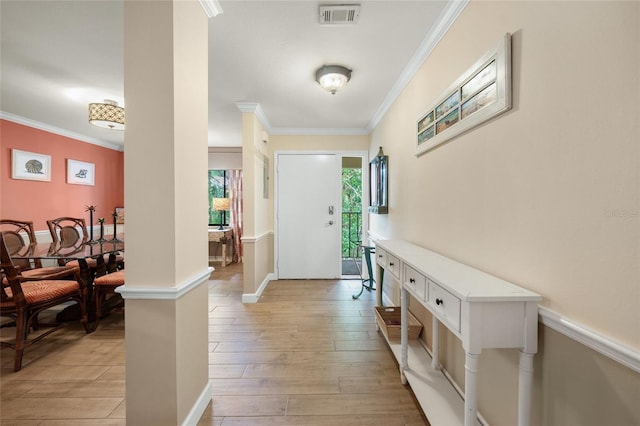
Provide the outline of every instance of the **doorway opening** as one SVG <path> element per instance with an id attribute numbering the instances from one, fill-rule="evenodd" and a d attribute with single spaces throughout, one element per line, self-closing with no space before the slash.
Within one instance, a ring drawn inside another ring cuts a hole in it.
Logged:
<path id="1" fill-rule="evenodd" d="M 363 186 L 362 157 L 348 157 L 346 156 L 342 158 L 342 175 L 341 179 L 342 187 L 342 230 L 341 234 L 342 270 L 342 276 L 346 278 L 355 278 L 360 279 L 362 275 L 362 258 L 359 247 L 362 243 L 362 204 Z"/>

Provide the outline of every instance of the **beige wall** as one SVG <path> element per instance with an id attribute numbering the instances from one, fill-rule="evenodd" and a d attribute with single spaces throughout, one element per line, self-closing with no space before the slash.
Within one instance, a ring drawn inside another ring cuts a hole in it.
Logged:
<path id="1" fill-rule="evenodd" d="M 640 174 L 640 106 L 640 2 L 505 2 L 471 1 L 372 134 L 371 155 L 382 145 L 389 156 L 389 215 L 371 216 L 371 230 L 384 237 L 405 239 L 542 294 L 544 306 L 636 350 L 640 350 L 640 265 Z M 541 325 L 534 403 L 535 424 L 640 424 L 640 407 L 628 395 L 639 395 L 640 376 Z M 513 109 L 417 158 L 414 154 L 416 119 L 439 95 L 507 32 L 512 33 Z M 510 425 L 516 422 L 517 352 L 509 350 L 484 351 L 481 362 L 479 410 L 494 425 Z M 459 384 L 463 383 L 463 359 L 459 342 L 450 334 L 442 348 L 445 365 Z M 428 313 L 418 315 L 429 324 Z M 426 333 L 430 343 L 430 324 Z"/>
<path id="2" fill-rule="evenodd" d="M 274 151 L 367 151 L 369 144 L 369 136 L 320 136 L 298 135 L 270 135 L 267 144 L 261 140 L 264 128 L 255 113 L 243 112 L 243 150 L 242 148 L 244 187 L 244 257 L 243 261 L 244 279 L 244 294 L 254 294 L 269 275 L 274 272 L 274 185 Z M 263 197 L 263 169 L 266 158 L 268 162 L 268 198 Z"/>
<path id="3" fill-rule="evenodd" d="M 364 151 L 368 150 L 370 139 L 368 135 L 356 135 L 352 136 L 332 135 L 272 135 L 270 142 L 273 146 L 273 151 Z"/>
<path id="4" fill-rule="evenodd" d="M 251 112 L 243 112 L 243 146 L 242 150 L 243 186 L 244 193 L 243 200 L 243 226 L 244 230 L 243 243 L 244 256 L 243 260 L 244 282 L 244 294 L 254 294 L 273 270 L 273 244 L 267 241 L 273 241 L 273 151 L 270 143 L 262 142 L 262 135 L 265 129 L 255 114 Z M 264 197 L 264 184 L 267 184 L 268 198 Z M 266 166 L 268 171 L 268 177 L 265 183 L 264 172 Z"/>

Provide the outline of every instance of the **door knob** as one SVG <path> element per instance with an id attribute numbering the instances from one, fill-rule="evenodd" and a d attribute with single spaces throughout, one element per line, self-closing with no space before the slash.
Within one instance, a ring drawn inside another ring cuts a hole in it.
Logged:
<path id="1" fill-rule="evenodd" d="M 329 224 L 330 226 L 334 224 L 334 222 L 335 221 L 331 220 L 328 222 L 328 226 Z"/>

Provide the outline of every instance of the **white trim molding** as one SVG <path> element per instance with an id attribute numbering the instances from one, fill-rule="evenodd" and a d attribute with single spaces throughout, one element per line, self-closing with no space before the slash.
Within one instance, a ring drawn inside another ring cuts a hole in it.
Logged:
<path id="1" fill-rule="evenodd" d="M 426 36 L 412 58 L 406 66 L 378 109 L 372 118 L 367 127 L 369 133 L 375 128 L 391 106 L 428 57 L 439 42 L 467 5 L 470 0 L 456 0 L 454 1 L 448 1 L 443 11 L 435 22 L 436 24 Z"/>
<path id="2" fill-rule="evenodd" d="M 212 399 L 212 386 L 209 380 L 185 419 L 182 424 L 182 426 L 196 426 L 209 403 Z"/>
<path id="3" fill-rule="evenodd" d="M 266 116 L 259 103 L 253 102 L 236 102 L 236 106 L 242 113 L 247 112 L 254 113 L 265 129 L 269 133 L 271 133 L 272 129 L 270 124 Z"/>
<path id="4" fill-rule="evenodd" d="M 370 133 L 368 129 L 364 128 L 272 128 L 270 133 L 274 135 L 303 135 L 340 136 L 356 136 L 367 135 Z"/>
<path id="5" fill-rule="evenodd" d="M 538 310 L 539 314 L 539 321 L 544 325 L 586 346 L 635 371 L 640 373 L 640 352 L 632 348 L 617 342 L 584 326 L 573 321 L 545 307 L 539 306 Z"/>
<path id="6" fill-rule="evenodd" d="M 48 132 L 77 140 L 117 151 L 124 151 L 123 146 L 90 137 L 77 133 L 69 131 L 53 126 L 40 122 L 2 111 L 0 111 L 0 118 L 9 121 Z"/>
<path id="7" fill-rule="evenodd" d="M 256 292 L 251 294 L 242 294 L 242 303 L 257 303 L 267 286 L 270 281 L 275 280 L 275 276 L 274 273 L 269 273 L 262 282 Z"/>
<path id="8" fill-rule="evenodd" d="M 199 0 L 200 4 L 208 18 L 212 18 L 218 15 L 223 13 L 222 7 L 217 0 Z"/>
<path id="9" fill-rule="evenodd" d="M 241 241 L 244 243 L 254 243 L 264 238 L 274 234 L 274 231 L 268 231 L 263 233 L 256 236 L 245 236 L 241 237 Z"/>
<path id="10" fill-rule="evenodd" d="M 209 266 L 206 270 L 195 276 L 185 281 L 182 285 L 175 287 L 164 287 L 160 288 L 146 287 L 128 287 L 126 284 L 117 288 L 116 292 L 120 293 L 124 299 L 170 300 L 176 300 L 208 280 L 214 268 Z"/>

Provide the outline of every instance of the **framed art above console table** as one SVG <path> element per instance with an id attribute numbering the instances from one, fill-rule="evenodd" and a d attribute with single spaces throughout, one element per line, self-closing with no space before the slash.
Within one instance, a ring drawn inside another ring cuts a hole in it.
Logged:
<path id="1" fill-rule="evenodd" d="M 439 97 L 421 114 L 416 127 L 417 134 L 416 155 L 420 155 L 432 149 L 450 139 L 504 112 L 511 108 L 511 35 L 507 33 L 494 48 L 490 50 L 463 74 Z"/>

